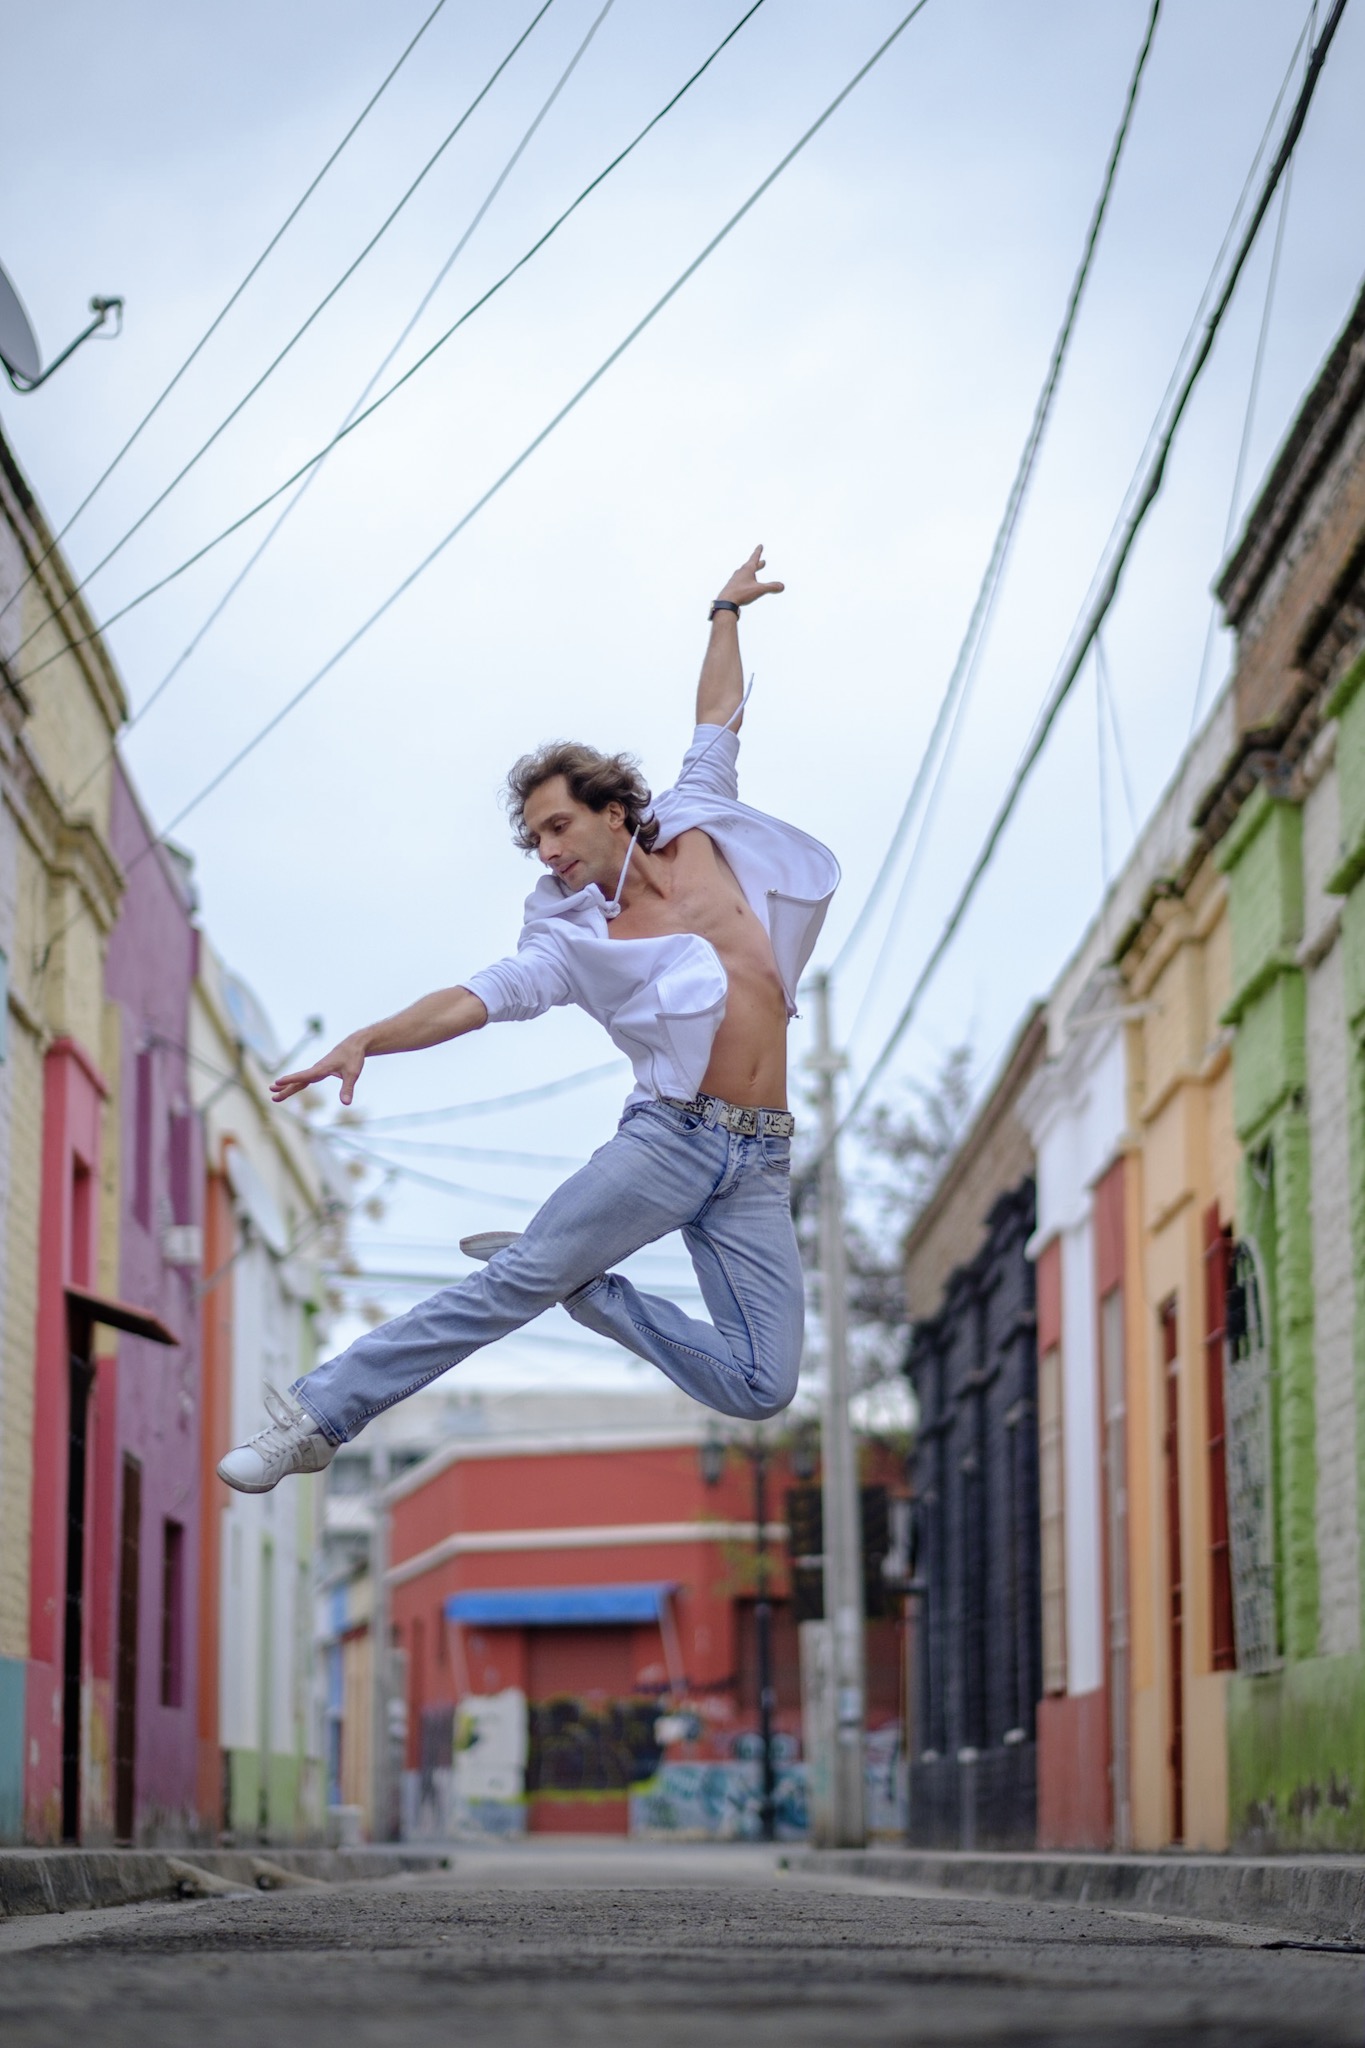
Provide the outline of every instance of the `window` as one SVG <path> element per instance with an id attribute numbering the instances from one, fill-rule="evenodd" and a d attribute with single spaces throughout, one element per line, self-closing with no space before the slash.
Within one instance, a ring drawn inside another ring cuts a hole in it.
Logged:
<path id="1" fill-rule="evenodd" d="M 1041 1534 L 1043 1685 L 1044 1693 L 1065 1693 L 1067 1681 L 1065 1594 L 1064 1450 L 1061 1348 L 1055 1344 L 1040 1357 L 1038 1391 L 1039 1439 L 1039 1485 Z"/>
<path id="2" fill-rule="evenodd" d="M 168 1518 L 163 1524 L 162 1600 L 161 1629 L 161 1705 L 168 1707 L 183 1706 L 184 1647 L 184 1526 Z"/>
<path id="3" fill-rule="evenodd" d="M 194 1126 L 191 1113 L 183 1109 L 172 1112 L 169 1128 L 171 1222 L 177 1225 L 191 1224 L 194 1220 L 193 1153 Z"/>
<path id="4" fill-rule="evenodd" d="M 1216 1203 L 1205 1214 L 1206 1370 L 1207 1434 L 1209 1468 L 1211 1611 L 1211 1661 L 1214 1671 L 1236 1668 L 1229 1530 L 1225 1412 L 1224 1359 L 1231 1257 L 1231 1231 L 1221 1226 Z"/>
<path id="5" fill-rule="evenodd" d="M 136 1219 L 147 1229 L 151 1228 L 153 1201 L 152 1181 L 154 1053 L 150 1047 L 145 1047 L 136 1054 L 134 1085 L 134 1115 L 133 1206 Z"/>
<path id="6" fill-rule="evenodd" d="M 79 1287 L 90 1287 L 93 1280 L 92 1264 L 93 1186 L 89 1167 L 80 1158 L 72 1161 L 70 1274 L 73 1284 Z"/>

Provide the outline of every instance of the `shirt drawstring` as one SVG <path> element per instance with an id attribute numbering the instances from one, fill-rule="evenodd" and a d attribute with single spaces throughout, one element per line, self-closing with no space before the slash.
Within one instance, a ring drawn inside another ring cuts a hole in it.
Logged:
<path id="1" fill-rule="evenodd" d="M 614 920 L 620 913 L 622 909 L 621 895 L 634 851 L 639 837 L 641 827 L 637 826 L 626 852 L 613 896 L 604 906 L 604 915 L 608 921 Z"/>
<path id="2" fill-rule="evenodd" d="M 755 676 L 751 675 L 749 683 L 738 706 L 702 752 L 680 775 L 673 788 L 680 788 L 690 774 L 699 767 L 719 740 L 734 724 L 746 707 L 754 686 Z M 637 826 L 626 852 L 613 896 L 604 906 L 604 915 L 609 922 L 619 916 L 623 907 L 621 900 L 622 892 L 641 828 Z"/>

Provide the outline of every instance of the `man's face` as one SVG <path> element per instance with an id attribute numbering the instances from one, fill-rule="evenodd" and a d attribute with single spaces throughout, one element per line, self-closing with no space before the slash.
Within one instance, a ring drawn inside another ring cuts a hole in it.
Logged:
<path id="1" fill-rule="evenodd" d="M 624 827 L 624 813 L 620 803 L 612 803 L 599 813 L 572 797 L 566 778 L 560 774 L 539 785 L 527 799 L 524 809 L 525 827 L 535 843 L 536 856 L 573 892 L 596 882 L 608 896 L 614 890 L 628 840 Z"/>

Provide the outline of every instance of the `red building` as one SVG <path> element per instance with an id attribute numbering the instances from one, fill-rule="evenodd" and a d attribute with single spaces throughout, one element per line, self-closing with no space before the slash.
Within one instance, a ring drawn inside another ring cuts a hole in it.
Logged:
<path id="1" fill-rule="evenodd" d="M 407 1664 L 407 1819 L 441 1827 L 459 1709 L 465 1743 L 484 1703 L 500 1699 L 514 1720 L 524 1711 L 524 1743 L 512 1739 L 514 1777 L 501 1824 L 538 1832 L 750 1832 L 757 1801 L 759 1696 L 756 1612 L 760 1576 L 751 1441 L 736 1434 L 716 1484 L 706 1483 L 699 1454 L 707 1426 L 454 1441 L 390 1488 L 389 1609 L 393 1640 Z M 789 1833 L 804 1826 L 798 1638 L 790 1594 L 783 1503 L 792 1480 L 789 1451 L 778 1444 L 768 1459 L 767 1586 L 771 1598 L 779 1824 Z M 869 1625 L 869 1722 L 885 1749 L 901 1722 L 903 1654 L 898 1619 Z M 869 1450 L 877 1479 L 900 1479 L 892 1453 Z"/>

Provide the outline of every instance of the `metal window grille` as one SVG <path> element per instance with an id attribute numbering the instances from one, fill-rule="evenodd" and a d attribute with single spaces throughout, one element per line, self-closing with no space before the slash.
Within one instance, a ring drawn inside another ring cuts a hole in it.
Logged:
<path id="1" fill-rule="evenodd" d="M 1272 1442 L 1273 1362 L 1268 1319 L 1268 1297 L 1260 1254 L 1252 1239 L 1237 1243 L 1230 1262 L 1224 1347 L 1224 1392 L 1228 1526 L 1237 1668 L 1259 1674 L 1276 1668 L 1281 1661 L 1276 1610 Z"/>

